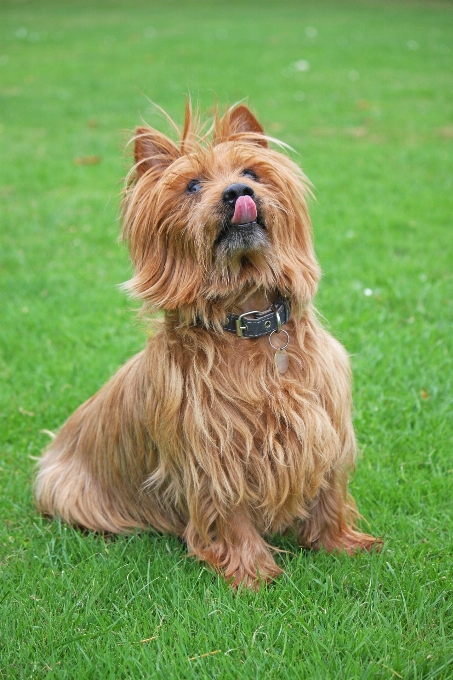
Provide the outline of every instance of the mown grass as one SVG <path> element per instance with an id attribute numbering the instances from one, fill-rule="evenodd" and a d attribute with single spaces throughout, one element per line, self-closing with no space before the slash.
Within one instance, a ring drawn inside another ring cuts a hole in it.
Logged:
<path id="1" fill-rule="evenodd" d="M 453 110 L 451 69 L 453 13 L 449 2 L 247 2 L 53 2 L 3 2 L 0 9 L 1 279 L 1 510 L 4 520 L 0 530 L 2 615 L 0 657 L 1 677 L 108 678 L 453 678 L 452 412 Z M 286 538 L 276 542 L 289 551 L 278 558 L 287 572 L 273 587 L 235 597 L 221 579 L 190 558 L 176 539 L 152 534 L 106 539 L 43 520 L 34 511 L 31 490 L 35 458 L 48 440 L 43 430 L 54 430 L 144 342 L 144 331 L 135 323 L 131 305 L 115 287 L 131 275 L 126 252 L 117 244 L 119 191 L 130 160 L 122 152 L 128 133 L 143 117 L 153 125 L 163 124 L 145 97 L 155 100 L 180 122 L 185 94 L 190 91 L 207 108 L 247 97 L 270 133 L 291 144 L 316 188 L 312 210 L 317 250 L 324 272 L 317 303 L 331 328 L 351 352 L 355 377 L 355 423 L 363 455 L 351 487 L 372 532 L 386 538 L 382 554 L 348 556 L 300 553 Z M 99 156 L 97 165 L 77 165 L 73 159 Z"/>

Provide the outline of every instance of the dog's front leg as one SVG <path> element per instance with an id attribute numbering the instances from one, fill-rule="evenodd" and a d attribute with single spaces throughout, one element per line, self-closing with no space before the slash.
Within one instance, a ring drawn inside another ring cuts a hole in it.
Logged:
<path id="1" fill-rule="evenodd" d="M 276 564 L 272 557 L 267 544 L 257 531 L 247 514 L 241 509 L 235 509 L 227 520 L 218 516 L 211 528 L 210 537 L 207 541 L 192 520 L 188 524 L 184 536 L 190 551 L 201 560 L 205 561 L 221 573 L 234 589 L 242 584 L 255 590 L 259 589 L 260 584 L 269 582 L 283 572 Z"/>
<path id="2" fill-rule="evenodd" d="M 382 545 L 382 541 L 370 535 L 357 531 L 355 527 L 357 519 L 360 517 L 354 501 L 347 491 L 347 478 L 343 470 L 334 470 L 324 487 L 320 489 L 310 508 L 310 514 L 302 523 L 298 533 L 299 544 L 303 547 L 318 550 L 322 547 L 329 552 L 338 550 L 347 552 L 351 554 L 358 550 L 370 550 L 374 547 L 378 550 Z"/>

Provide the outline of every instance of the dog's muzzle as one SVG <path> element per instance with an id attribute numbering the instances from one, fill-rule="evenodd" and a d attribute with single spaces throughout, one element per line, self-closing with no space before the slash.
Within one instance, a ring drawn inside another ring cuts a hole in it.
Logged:
<path id="1" fill-rule="evenodd" d="M 220 230 L 214 245 L 226 256 L 258 250 L 269 245 L 266 233 L 266 229 L 260 207 L 260 202 L 251 186 L 243 183 L 237 183 L 227 186 L 222 194 L 221 201 L 223 205 L 223 218 Z"/>

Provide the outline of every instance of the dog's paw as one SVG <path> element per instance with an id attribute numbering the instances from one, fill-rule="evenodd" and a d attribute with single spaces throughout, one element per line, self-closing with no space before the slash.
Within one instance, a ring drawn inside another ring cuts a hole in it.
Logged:
<path id="1" fill-rule="evenodd" d="M 250 544 L 243 546 L 243 550 L 238 546 L 233 546 L 222 541 L 213 544 L 201 554 L 197 555 L 199 559 L 203 559 L 222 575 L 233 589 L 237 590 L 241 587 L 249 588 L 253 590 L 258 591 L 262 585 L 268 584 L 284 572 L 275 562 L 265 544 L 255 546 L 255 551 L 250 551 Z"/>
<path id="2" fill-rule="evenodd" d="M 266 563 L 251 565 L 239 564 L 233 572 L 230 568 L 223 569 L 223 575 L 232 589 L 236 591 L 242 588 L 247 588 L 257 592 L 263 586 L 267 585 L 283 573 L 282 569 L 276 565 L 271 557 Z"/>
<path id="3" fill-rule="evenodd" d="M 383 544 L 382 540 L 367 534 L 359 532 L 347 526 L 341 533 L 335 534 L 328 534 L 321 536 L 316 547 L 323 547 L 327 552 L 344 551 L 351 555 L 359 551 L 381 550 Z"/>
<path id="4" fill-rule="evenodd" d="M 364 550 L 368 551 L 375 550 L 379 551 L 383 545 L 382 539 L 374 537 L 370 535 L 356 531 L 348 527 L 340 536 L 339 544 L 333 549 L 345 550 L 348 554 L 352 554 L 357 551 Z"/>
<path id="5" fill-rule="evenodd" d="M 299 534 L 299 543 L 304 548 L 317 551 L 323 548 L 328 552 L 342 551 L 352 555 L 358 551 L 368 551 L 375 550 L 379 551 L 383 545 L 382 539 L 357 531 L 348 526 L 343 529 L 335 531 L 327 530 L 319 535 L 317 538 L 312 539 L 302 534 Z"/>

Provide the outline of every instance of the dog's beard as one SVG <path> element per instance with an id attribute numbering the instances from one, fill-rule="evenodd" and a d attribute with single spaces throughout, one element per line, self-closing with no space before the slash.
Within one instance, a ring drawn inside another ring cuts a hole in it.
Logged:
<path id="1" fill-rule="evenodd" d="M 215 252 L 218 259 L 227 261 L 245 257 L 249 254 L 258 251 L 270 248 L 270 243 L 264 227 L 257 222 L 253 222 L 242 225 L 234 225 L 230 223 L 223 224 L 215 245 Z"/>
<path id="2" fill-rule="evenodd" d="M 258 285 L 273 285 L 275 281 L 275 272 L 277 265 L 276 258 L 272 251 L 272 246 L 264 229 L 255 223 L 246 226 L 236 227 L 230 227 L 227 234 L 217 241 L 215 248 L 215 271 L 220 274 L 223 285 L 234 288 L 242 283 L 250 284 L 254 282 Z M 215 279 L 217 274 L 213 272 Z"/>

